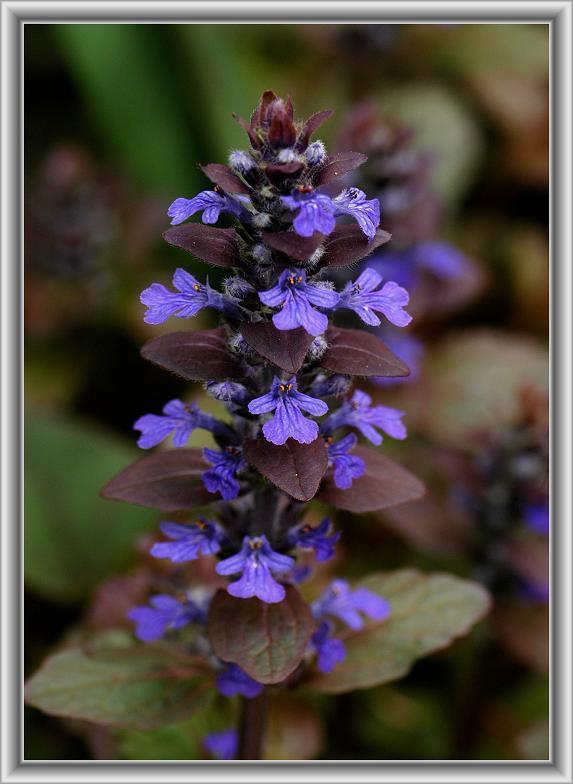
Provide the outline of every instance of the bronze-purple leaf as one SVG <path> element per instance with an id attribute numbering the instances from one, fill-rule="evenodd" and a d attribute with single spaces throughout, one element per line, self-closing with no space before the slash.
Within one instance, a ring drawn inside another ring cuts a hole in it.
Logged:
<path id="1" fill-rule="evenodd" d="M 249 346 L 274 365 L 288 373 L 296 374 L 303 365 L 307 352 L 314 338 L 302 328 L 285 331 L 278 330 L 271 321 L 267 322 L 245 323 L 241 326 L 241 333 Z"/>
<path id="2" fill-rule="evenodd" d="M 327 333 L 329 348 L 320 363 L 322 367 L 333 372 L 351 375 L 395 377 L 401 377 L 409 375 L 409 369 L 380 339 L 373 334 L 353 329 L 345 329 L 337 327 L 330 327 Z"/>
<path id="3" fill-rule="evenodd" d="M 250 124 L 243 118 L 239 115 L 232 113 L 233 119 L 244 129 L 248 136 L 252 147 L 255 149 L 260 149 L 262 145 L 262 141 L 254 130 L 251 124 Z"/>
<path id="4" fill-rule="evenodd" d="M 204 462 L 201 449 L 178 450 L 158 452 L 145 456 L 123 470 L 102 489 L 101 495 L 108 499 L 122 501 L 169 512 L 184 510 L 210 503 L 214 500 L 213 495 L 207 491 L 202 482 L 202 474 L 209 466 Z"/>
<path id="5" fill-rule="evenodd" d="M 198 331 L 176 332 L 163 335 L 145 343 L 141 350 L 142 356 L 157 365 L 173 372 L 187 380 L 217 381 L 232 378 L 239 378 L 242 374 L 241 368 L 229 351 L 226 343 L 224 327 L 215 329 Z"/>
<path id="6" fill-rule="evenodd" d="M 265 167 L 265 172 L 270 180 L 273 182 L 280 182 L 284 179 L 298 176 L 306 166 L 303 162 L 298 161 L 296 162 L 281 164 L 270 164 Z"/>
<path id="7" fill-rule="evenodd" d="M 235 173 L 227 166 L 223 164 L 213 163 L 200 167 L 206 176 L 215 184 L 221 187 L 226 193 L 233 194 L 249 194 L 251 190 L 247 184 Z"/>
<path id="8" fill-rule="evenodd" d="M 300 151 L 304 151 L 308 145 L 310 138 L 323 123 L 332 116 L 334 110 L 323 110 L 312 115 L 308 118 L 303 127 L 296 144 L 296 149 Z"/>
<path id="9" fill-rule="evenodd" d="M 289 495 L 300 501 L 308 501 L 313 498 L 327 469 L 328 461 L 324 440 L 320 437 L 310 444 L 301 444 L 290 438 L 282 447 L 268 442 L 261 434 L 257 440 L 247 441 L 244 448 L 245 459 L 262 474 L 274 484 Z"/>
<path id="10" fill-rule="evenodd" d="M 361 165 L 367 161 L 367 156 L 360 153 L 352 152 L 341 152 L 327 157 L 321 167 L 316 174 L 314 178 L 314 186 L 320 186 L 326 184 Z"/>
<path id="11" fill-rule="evenodd" d="M 309 259 L 324 239 L 324 235 L 316 231 L 311 237 L 301 237 L 293 231 L 285 232 L 262 232 L 262 238 L 263 242 L 266 246 L 283 253 L 299 261 L 305 261 Z"/>
<path id="12" fill-rule="evenodd" d="M 234 229 L 223 229 L 201 224 L 187 224 L 175 227 L 164 232 L 163 237 L 169 244 L 182 249 L 202 260 L 221 267 L 234 267 L 240 265 L 239 237 Z"/>
<path id="13" fill-rule="evenodd" d="M 216 594 L 210 606 L 207 628 L 209 638 L 214 654 L 223 661 L 235 663 L 259 683 L 272 684 L 282 682 L 296 669 L 303 657 L 315 624 L 308 606 L 293 586 L 285 586 L 286 596 L 282 602 L 273 604 L 265 603 L 256 599 L 238 599 L 222 591 Z"/>
<path id="14" fill-rule="evenodd" d="M 343 224 L 336 227 L 332 234 L 325 240 L 325 251 L 319 262 L 322 267 L 343 267 L 352 265 L 371 254 L 375 249 L 388 242 L 391 238 L 391 234 L 379 229 L 372 240 L 368 240 L 358 225 L 351 224 Z"/>
<path id="15" fill-rule="evenodd" d="M 380 510 L 420 498 L 425 494 L 425 488 L 422 482 L 404 468 L 376 450 L 358 445 L 352 453 L 365 461 L 365 472 L 363 476 L 355 479 L 349 489 L 343 490 L 337 488 L 331 476 L 326 479 L 318 495 L 319 499 L 345 510 L 358 513 Z"/>

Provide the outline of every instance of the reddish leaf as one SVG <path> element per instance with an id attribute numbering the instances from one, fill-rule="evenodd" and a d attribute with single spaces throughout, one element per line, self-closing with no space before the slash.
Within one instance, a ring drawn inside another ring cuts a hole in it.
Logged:
<path id="1" fill-rule="evenodd" d="M 367 161 L 367 156 L 359 153 L 349 151 L 337 153 L 331 156 L 328 156 L 320 169 L 314 177 L 314 184 L 317 186 L 324 185 L 330 182 L 334 179 L 358 167 Z"/>
<path id="2" fill-rule="evenodd" d="M 263 243 L 269 247 L 281 252 L 299 261 L 305 261 L 309 259 L 324 239 L 324 235 L 316 231 L 311 237 L 301 237 L 293 231 L 286 232 L 262 232 Z"/>
<path id="3" fill-rule="evenodd" d="M 223 229 L 201 224 L 186 224 L 169 229 L 163 233 L 164 239 L 171 245 L 181 248 L 202 260 L 221 267 L 232 267 L 240 265 L 239 238 L 234 229 Z"/>
<path id="4" fill-rule="evenodd" d="M 296 129 L 292 117 L 285 106 L 278 100 L 273 106 L 270 113 L 271 117 L 270 126 L 268 132 L 268 140 L 271 147 L 292 147 L 296 140 Z"/>
<path id="5" fill-rule="evenodd" d="M 246 460 L 275 485 L 285 492 L 298 500 L 307 501 L 313 498 L 316 493 L 322 478 L 327 468 L 327 452 L 323 439 L 319 437 L 310 444 L 300 444 L 292 439 L 288 439 L 286 445 L 278 446 L 269 442 L 261 435 L 257 441 L 249 441 L 245 443 L 244 454 Z"/>
<path id="6" fill-rule="evenodd" d="M 248 345 L 266 359 L 286 372 L 296 374 L 303 365 L 308 349 L 314 338 L 302 328 L 286 331 L 278 330 L 271 321 L 267 322 L 244 323 L 241 328 L 241 332 Z"/>
<path id="7" fill-rule="evenodd" d="M 255 127 L 262 124 L 266 117 L 268 109 L 273 102 L 277 100 L 277 95 L 271 90 L 266 90 L 261 96 L 257 106 L 250 117 L 251 126 Z"/>
<path id="8" fill-rule="evenodd" d="M 351 488 L 344 490 L 338 489 L 331 478 L 326 479 L 319 494 L 319 499 L 345 510 L 358 513 L 380 510 L 420 498 L 425 494 L 425 488 L 421 481 L 404 468 L 379 452 L 359 445 L 352 453 L 364 459 L 366 470 L 363 476 L 354 480 Z"/>
<path id="9" fill-rule="evenodd" d="M 373 334 L 357 330 L 332 327 L 328 330 L 327 337 L 330 346 L 321 361 L 322 367 L 333 372 L 353 375 L 370 376 L 401 377 L 409 375 L 409 369 L 382 341 Z"/>
<path id="10" fill-rule="evenodd" d="M 224 327 L 210 330 L 181 332 L 165 334 L 147 342 L 141 349 L 142 356 L 152 362 L 188 380 L 215 381 L 241 377 L 242 372 L 240 367 L 228 350 L 225 338 Z"/>
<path id="11" fill-rule="evenodd" d="M 307 120 L 304 125 L 300 134 L 295 148 L 300 151 L 304 151 L 308 145 L 310 137 L 333 114 L 333 110 L 323 110 L 312 115 Z"/>
<path id="12" fill-rule="evenodd" d="M 388 232 L 379 229 L 373 239 L 369 241 L 358 225 L 344 224 L 337 227 L 325 242 L 325 251 L 320 260 L 321 266 L 338 267 L 349 266 L 371 254 L 374 250 L 390 240 L 391 236 Z"/>
<path id="13" fill-rule="evenodd" d="M 241 180 L 239 176 L 232 171 L 229 167 L 223 164 L 212 163 L 200 167 L 206 176 L 215 184 L 221 187 L 226 193 L 233 194 L 249 194 L 251 190 L 248 185 Z"/>
<path id="14" fill-rule="evenodd" d="M 249 123 L 240 116 L 234 113 L 232 115 L 236 122 L 244 129 L 248 136 L 252 147 L 259 150 L 262 145 L 262 141 L 255 132 Z"/>
<path id="15" fill-rule="evenodd" d="M 298 161 L 300 162 L 295 162 L 283 164 L 270 164 L 265 167 L 265 172 L 272 182 L 279 182 L 288 177 L 294 177 L 299 175 L 305 167 L 305 163 Z"/>
<path id="16" fill-rule="evenodd" d="M 169 512 L 185 510 L 213 502 L 213 495 L 206 490 L 201 479 L 202 473 L 209 467 L 203 460 L 201 450 L 194 449 L 159 452 L 143 457 L 119 473 L 101 490 L 101 495 L 106 498 L 140 505 Z"/>
<path id="17" fill-rule="evenodd" d="M 281 603 L 268 604 L 255 599 L 240 599 L 232 597 L 225 592 L 218 592 L 211 603 L 208 620 L 208 636 L 215 655 L 222 660 L 237 664 L 250 676 L 262 684 L 274 684 L 285 680 L 296 668 L 301 661 L 315 625 L 309 608 L 294 587 L 286 585 L 286 597 Z"/>

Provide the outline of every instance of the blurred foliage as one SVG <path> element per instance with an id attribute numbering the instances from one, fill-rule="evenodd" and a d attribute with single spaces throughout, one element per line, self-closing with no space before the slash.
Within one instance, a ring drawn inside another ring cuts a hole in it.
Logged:
<path id="1" fill-rule="evenodd" d="M 106 437 L 93 427 L 65 420 L 27 416 L 24 441 L 26 482 L 24 544 L 26 585 L 47 598 L 65 602 L 83 600 L 104 576 L 125 569 L 134 557 L 134 544 L 136 536 L 152 528 L 154 516 L 148 511 L 131 506 L 110 505 L 99 497 L 99 491 L 106 480 L 134 457 L 134 451 L 116 440 Z"/>
<path id="2" fill-rule="evenodd" d="M 406 410 L 411 436 L 406 443 L 384 443 L 385 449 L 424 476 L 431 492 L 422 502 L 363 519 L 345 516 L 345 533 L 335 563 L 320 567 L 319 580 L 327 581 L 332 569 L 360 579 L 366 572 L 408 567 L 449 571 L 462 577 L 475 577 L 475 523 L 457 506 L 459 451 L 481 454 L 482 444 L 472 433 L 485 427 L 493 437 L 515 423 L 522 384 L 532 384 L 541 395 L 547 390 L 548 281 L 548 26 L 539 24 L 391 25 L 75 25 L 27 25 L 25 29 L 26 246 L 25 473 L 26 669 L 32 673 L 57 644 L 60 655 L 72 656 L 81 620 L 96 628 L 125 629 L 125 603 L 148 591 L 148 564 L 134 569 L 138 538 L 156 530 L 157 516 L 135 507 L 100 500 L 100 486 L 134 458 L 132 421 L 191 390 L 179 379 L 165 376 L 138 356 L 140 343 L 161 331 L 142 324 L 138 292 L 155 279 L 165 284 L 182 255 L 159 241 L 168 203 L 208 187 L 196 164 L 223 160 L 231 149 L 245 146 L 244 132 L 229 118 L 232 111 L 247 117 L 264 88 L 292 95 L 299 115 L 332 106 L 336 111 L 322 138 L 331 143 L 357 101 L 372 98 L 380 112 L 413 129 L 413 147 L 432 158 L 431 180 L 445 210 L 439 233 L 469 254 L 488 282 L 474 302 L 436 321 L 413 326 L 427 350 L 418 382 L 377 392 L 382 402 Z M 548 750 L 547 604 L 499 593 L 493 615 L 471 636 L 444 654 L 419 662 L 400 683 L 339 695 L 272 696 L 268 759 L 544 759 Z M 198 759 L 206 756 L 200 737 L 233 724 L 233 704 L 216 697 L 202 710 L 159 729 L 97 729 L 86 721 L 63 722 L 26 708 L 26 759 Z M 546 558 L 539 549 L 512 556 L 521 570 Z M 213 401 L 194 388 L 196 402 L 213 411 Z M 508 555 L 500 538 L 493 551 L 501 563 Z M 194 433 L 192 446 L 209 444 L 203 432 Z M 188 328 L 210 326 L 203 316 Z"/>

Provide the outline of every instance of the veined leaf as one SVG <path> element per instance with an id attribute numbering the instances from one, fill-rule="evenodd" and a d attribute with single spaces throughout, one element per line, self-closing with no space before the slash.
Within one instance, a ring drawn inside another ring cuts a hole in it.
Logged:
<path id="1" fill-rule="evenodd" d="M 346 658 L 329 675 L 317 674 L 309 681 L 312 687 L 328 693 L 340 693 L 387 683 L 405 676 L 418 658 L 447 647 L 454 639 L 468 633 L 471 628 L 489 609 L 490 600 L 487 591 L 478 584 L 443 574 L 426 575 L 414 570 L 403 570 L 384 574 L 374 574 L 361 581 L 359 585 L 379 594 L 391 603 L 391 615 L 382 623 L 368 624 L 360 631 L 342 633 L 346 648 Z"/>

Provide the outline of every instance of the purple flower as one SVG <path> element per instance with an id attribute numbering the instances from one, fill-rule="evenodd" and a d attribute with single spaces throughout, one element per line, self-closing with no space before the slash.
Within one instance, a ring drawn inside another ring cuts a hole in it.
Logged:
<path id="1" fill-rule="evenodd" d="M 226 500 L 232 500 L 239 494 L 240 484 L 236 478 L 236 474 L 247 469 L 247 463 L 243 458 L 241 449 L 233 447 L 228 447 L 222 451 L 218 451 L 207 448 L 203 449 L 203 456 L 213 467 L 204 472 L 202 476 L 203 482 L 207 490 L 212 493 L 219 493 Z"/>
<path id="2" fill-rule="evenodd" d="M 160 527 L 163 534 L 174 541 L 170 542 L 160 542 L 153 545 L 150 551 L 151 555 L 156 558 L 168 558 L 174 563 L 180 563 L 198 559 L 200 553 L 207 555 L 213 555 L 219 552 L 224 535 L 221 529 L 217 523 L 200 518 L 196 523 L 186 525 L 173 522 L 161 522 Z"/>
<path id="3" fill-rule="evenodd" d="M 344 643 L 340 640 L 331 637 L 332 625 L 329 621 L 323 621 L 311 638 L 311 644 L 317 654 L 317 665 L 320 671 L 326 674 L 330 673 L 334 669 L 336 665 L 344 661 L 346 654 Z"/>
<path id="4" fill-rule="evenodd" d="M 365 193 L 358 188 L 352 187 L 346 189 L 336 197 L 332 201 L 336 211 L 336 216 L 346 214 L 354 217 L 357 222 L 364 233 L 369 239 L 373 239 L 380 222 L 380 204 L 378 199 L 374 199 L 368 200 Z"/>
<path id="5" fill-rule="evenodd" d="M 469 272 L 471 265 L 467 257 L 453 245 L 445 242 L 427 241 L 415 245 L 410 252 L 415 264 L 426 269 L 431 272 L 437 277 L 445 280 L 449 279 L 453 280 L 462 278 Z"/>
<path id="6" fill-rule="evenodd" d="M 135 634 L 142 642 L 152 642 L 159 639 L 168 630 L 181 628 L 192 622 L 204 623 L 205 613 L 193 602 L 189 600 L 181 602 L 171 596 L 160 594 L 151 597 L 149 601 L 151 606 L 137 606 L 129 611 L 128 618 L 137 624 Z"/>
<path id="7" fill-rule="evenodd" d="M 328 445 L 328 463 L 334 467 L 334 481 L 336 486 L 340 489 L 349 489 L 352 485 L 353 480 L 362 476 L 365 472 L 365 464 L 363 459 L 357 456 L 349 454 L 352 449 L 356 446 L 357 438 L 355 434 L 349 434 L 337 442 Z"/>
<path id="8" fill-rule="evenodd" d="M 547 603 L 550 595 L 549 586 L 547 582 L 540 583 L 532 581 L 525 581 L 520 582 L 519 591 L 520 598 L 528 603 L 538 604 L 539 603 Z"/>
<path id="9" fill-rule="evenodd" d="M 309 237 L 316 231 L 326 235 L 330 234 L 335 229 L 335 207 L 332 199 L 324 194 L 314 192 L 309 185 L 309 190 L 296 190 L 289 196 L 282 196 L 282 202 L 291 210 L 296 210 L 297 214 L 293 222 L 294 231 L 300 236 Z"/>
<path id="10" fill-rule="evenodd" d="M 216 680 L 216 685 L 218 690 L 222 695 L 230 698 L 239 694 L 247 699 L 251 699 L 259 695 L 263 689 L 263 685 L 252 678 L 246 673 L 236 664 L 228 664 L 225 670 L 220 673 Z"/>
<path id="11" fill-rule="evenodd" d="M 227 587 L 228 594 L 240 598 L 250 598 L 254 596 L 267 603 L 279 603 L 285 598 L 285 589 L 272 577 L 272 572 L 281 573 L 289 571 L 294 566 L 294 561 L 291 557 L 279 554 L 272 550 L 265 535 L 254 537 L 244 536 L 241 550 L 236 554 L 219 562 L 216 568 L 216 572 L 221 575 L 241 574 L 240 579 Z"/>
<path id="12" fill-rule="evenodd" d="M 317 423 L 304 417 L 301 413 L 301 409 L 314 416 L 319 416 L 327 413 L 328 407 L 323 401 L 311 397 L 298 391 L 294 375 L 289 382 L 282 382 L 275 376 L 269 392 L 251 401 L 247 407 L 252 414 L 262 414 L 275 410 L 275 416 L 263 425 L 263 432 L 265 439 L 277 445 L 283 445 L 290 436 L 300 443 L 312 443 L 318 435 L 318 427 Z"/>
<path id="13" fill-rule="evenodd" d="M 372 400 L 370 396 L 361 390 L 356 390 L 351 400 L 343 403 L 325 422 L 322 429 L 323 433 L 327 435 L 344 426 L 356 427 L 362 434 L 366 438 L 376 445 L 381 445 L 383 438 L 377 431 L 376 427 L 384 431 L 389 436 L 401 440 L 406 439 L 407 431 L 400 418 L 404 415 L 402 411 L 381 405 L 371 407 Z"/>
<path id="14" fill-rule="evenodd" d="M 381 321 L 374 311 L 384 314 L 391 323 L 399 327 L 405 327 L 411 322 L 412 318 L 403 308 L 409 303 L 409 293 L 393 281 L 389 281 L 379 288 L 383 278 L 372 268 L 366 268 L 360 275 L 354 283 L 347 283 L 340 298 L 339 307 L 351 309 L 360 317 L 362 321 L 372 326 L 379 326 Z"/>
<path id="15" fill-rule="evenodd" d="M 289 536 L 289 540 L 292 545 L 305 549 L 312 549 L 315 553 L 316 560 L 322 562 L 330 560 L 334 556 L 336 543 L 340 538 L 341 532 L 333 532 L 331 529 L 331 522 L 329 518 L 325 518 L 315 529 L 309 525 L 305 525 L 294 530 Z"/>
<path id="16" fill-rule="evenodd" d="M 232 728 L 220 732 L 210 733 L 204 736 L 202 743 L 206 751 L 219 760 L 235 760 L 238 752 L 238 734 L 236 730 Z"/>
<path id="17" fill-rule="evenodd" d="M 173 446 L 178 447 L 184 447 L 194 429 L 201 428 L 216 433 L 221 427 L 225 428 L 224 423 L 219 423 L 212 416 L 204 414 L 195 404 L 186 404 L 179 400 L 175 399 L 168 402 L 163 409 L 163 415 L 145 414 L 134 423 L 134 429 L 142 432 L 137 445 L 144 449 L 149 449 L 158 445 L 173 433 Z"/>
<path id="18" fill-rule="evenodd" d="M 530 504 L 526 504 L 523 510 L 524 522 L 531 530 L 539 534 L 549 535 L 550 525 L 549 502 L 545 502 Z"/>
<path id="19" fill-rule="evenodd" d="M 339 300 L 339 294 L 331 290 L 314 285 L 306 283 L 306 273 L 299 269 L 283 271 L 280 276 L 276 285 L 267 291 L 258 293 L 260 300 L 267 306 L 282 309 L 271 318 L 276 328 L 280 330 L 291 330 L 301 326 L 311 335 L 316 337 L 326 331 L 328 324 L 327 316 L 315 310 L 312 305 L 324 308 L 332 308 L 336 306 Z"/>
<path id="20" fill-rule="evenodd" d="M 202 191 L 191 199 L 178 198 L 170 205 L 167 215 L 172 218 L 171 225 L 180 224 L 196 213 L 202 212 L 202 222 L 206 224 L 216 223 L 221 213 L 226 212 L 238 217 L 242 214 L 242 206 L 238 200 L 232 197 L 212 191 Z"/>
<path id="21" fill-rule="evenodd" d="M 338 579 L 332 582 L 330 586 L 321 597 L 312 604 L 312 611 L 315 618 L 319 619 L 328 616 L 336 617 L 352 629 L 357 630 L 362 628 L 364 624 L 361 613 L 374 620 L 381 621 L 386 619 L 390 613 L 390 604 L 386 599 L 364 588 L 352 590 L 346 581 Z"/>
<path id="22" fill-rule="evenodd" d="M 231 312 L 236 310 L 235 306 L 218 292 L 210 288 L 208 280 L 205 285 L 201 284 L 189 273 L 179 267 L 175 272 L 172 281 L 177 293 L 170 291 L 163 285 L 155 283 L 143 291 L 140 296 L 140 301 L 148 307 L 143 319 L 146 323 L 155 325 L 163 323 L 173 316 L 180 318 L 188 318 L 194 316 L 203 308 L 210 307 L 220 311 Z"/>

